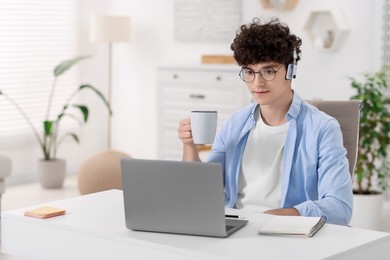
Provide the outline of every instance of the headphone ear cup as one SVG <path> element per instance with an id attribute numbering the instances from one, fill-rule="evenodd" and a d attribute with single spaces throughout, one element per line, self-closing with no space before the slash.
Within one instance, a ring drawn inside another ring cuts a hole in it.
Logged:
<path id="1" fill-rule="evenodd" d="M 287 80 L 291 80 L 296 78 L 297 66 L 296 64 L 291 63 L 290 65 L 289 63 L 286 74 L 286 78 Z"/>

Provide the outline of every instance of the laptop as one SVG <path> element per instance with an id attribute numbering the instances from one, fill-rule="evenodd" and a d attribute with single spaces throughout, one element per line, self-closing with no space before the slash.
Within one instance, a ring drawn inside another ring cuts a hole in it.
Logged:
<path id="1" fill-rule="evenodd" d="M 222 168 L 221 164 L 213 163 L 190 162 L 159 160 L 133 159 L 126 158 L 121 160 L 121 170 L 125 213 L 126 227 L 132 230 L 206 236 L 219 237 L 226 237 L 235 232 L 247 224 L 248 220 L 225 218 L 223 181 Z"/>

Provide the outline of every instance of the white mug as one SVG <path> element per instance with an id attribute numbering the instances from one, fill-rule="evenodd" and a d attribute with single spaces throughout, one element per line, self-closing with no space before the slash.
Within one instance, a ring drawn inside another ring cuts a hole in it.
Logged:
<path id="1" fill-rule="evenodd" d="M 191 121 L 191 128 L 193 140 L 195 144 L 212 144 L 216 133 L 217 123 L 217 111 L 191 111 L 190 119 Z"/>

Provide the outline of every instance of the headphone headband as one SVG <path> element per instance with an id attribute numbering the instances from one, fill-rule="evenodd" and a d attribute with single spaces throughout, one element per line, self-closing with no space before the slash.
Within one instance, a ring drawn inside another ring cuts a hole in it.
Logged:
<path id="1" fill-rule="evenodd" d="M 286 78 L 287 80 L 291 80 L 296 78 L 297 66 L 297 55 L 296 48 L 294 48 L 292 55 L 293 60 L 292 63 L 289 64 L 287 70 L 285 79 Z"/>

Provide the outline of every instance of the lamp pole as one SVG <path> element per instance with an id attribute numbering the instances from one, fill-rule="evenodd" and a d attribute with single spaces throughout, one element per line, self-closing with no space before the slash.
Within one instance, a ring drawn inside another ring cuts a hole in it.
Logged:
<path id="1" fill-rule="evenodd" d="M 110 16 L 104 15 L 102 16 L 95 16 L 91 17 L 90 38 L 91 42 L 104 42 L 108 43 L 108 92 L 107 94 L 109 103 L 112 108 L 112 73 L 112 61 L 113 43 L 118 42 L 125 42 L 129 41 L 130 27 L 130 18 L 126 16 Z M 112 119 L 109 115 L 107 125 L 107 149 L 110 150 L 112 145 L 111 141 L 112 137 Z"/>
<path id="2" fill-rule="evenodd" d="M 108 65 L 108 101 L 112 109 L 112 42 L 108 42 L 108 60 L 109 58 Z M 110 115 L 108 116 L 107 135 L 107 149 L 110 150 L 111 148 L 112 120 Z"/>

